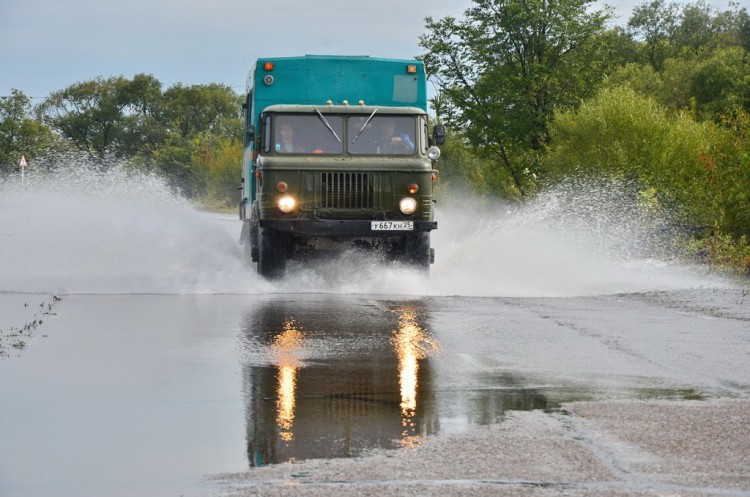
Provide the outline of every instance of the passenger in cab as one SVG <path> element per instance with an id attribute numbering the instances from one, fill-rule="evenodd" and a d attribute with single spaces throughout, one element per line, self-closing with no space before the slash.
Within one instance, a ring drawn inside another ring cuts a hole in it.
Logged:
<path id="1" fill-rule="evenodd" d="M 277 132 L 275 150 L 281 153 L 304 153 L 305 149 L 295 141 L 295 129 L 292 123 L 288 122 L 282 122 L 278 127 Z"/>

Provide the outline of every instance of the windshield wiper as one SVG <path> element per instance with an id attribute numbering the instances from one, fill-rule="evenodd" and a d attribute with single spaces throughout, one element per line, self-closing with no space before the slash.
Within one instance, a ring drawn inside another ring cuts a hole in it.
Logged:
<path id="1" fill-rule="evenodd" d="M 355 137 L 352 141 L 352 144 L 354 144 L 360 136 L 370 122 L 374 116 L 378 109 L 379 108 L 375 108 L 363 125 Z"/>
<path id="2" fill-rule="evenodd" d="M 332 133 L 339 143 L 343 143 L 335 131 L 330 124 L 323 115 L 317 108 L 314 109 L 318 115 L 319 119 L 321 120 L 331 133 Z"/>

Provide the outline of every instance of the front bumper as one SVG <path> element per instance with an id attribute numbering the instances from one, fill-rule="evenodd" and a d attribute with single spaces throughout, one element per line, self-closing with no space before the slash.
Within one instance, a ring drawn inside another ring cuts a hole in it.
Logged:
<path id="1" fill-rule="evenodd" d="M 437 221 L 413 221 L 414 230 L 404 231 L 383 231 L 371 229 L 371 220 L 328 220 L 316 219 L 318 220 L 260 220 L 258 224 L 261 228 L 311 237 L 391 237 L 416 232 L 428 232 L 437 228 Z"/>

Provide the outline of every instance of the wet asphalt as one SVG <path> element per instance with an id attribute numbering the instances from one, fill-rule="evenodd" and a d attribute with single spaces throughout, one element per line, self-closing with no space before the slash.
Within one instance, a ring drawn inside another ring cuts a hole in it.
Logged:
<path id="1" fill-rule="evenodd" d="M 378 295 L 295 294 L 233 295 L 59 295 L 0 294 L 0 414 L 0 494 L 4 496 L 195 495 L 750 495 L 750 413 L 750 294 L 743 286 L 562 298 L 398 297 Z M 35 319 L 37 301 L 55 304 L 44 323 L 26 331 L 21 349 L 14 330 Z"/>

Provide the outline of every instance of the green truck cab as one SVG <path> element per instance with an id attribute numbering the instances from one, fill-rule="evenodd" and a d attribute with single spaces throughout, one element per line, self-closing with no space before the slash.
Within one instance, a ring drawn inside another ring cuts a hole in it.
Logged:
<path id="1" fill-rule="evenodd" d="M 376 249 L 388 259 L 427 271 L 434 260 L 434 251 L 430 245 L 430 232 L 435 229 L 433 187 L 438 174 L 434 167 L 440 152 L 436 145 L 444 143 L 445 129 L 438 125 L 428 134 L 426 82 L 423 64 L 419 61 L 370 58 L 365 56 L 306 56 L 259 59 L 249 77 L 245 103 L 245 132 L 240 214 L 243 224 L 241 239 L 247 259 L 257 264 L 258 272 L 268 279 L 284 275 L 288 260 L 306 259 L 352 247 Z"/>

